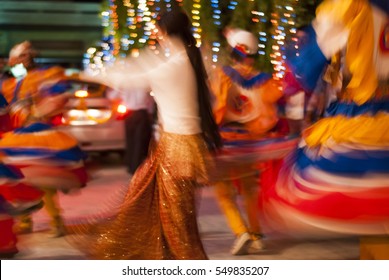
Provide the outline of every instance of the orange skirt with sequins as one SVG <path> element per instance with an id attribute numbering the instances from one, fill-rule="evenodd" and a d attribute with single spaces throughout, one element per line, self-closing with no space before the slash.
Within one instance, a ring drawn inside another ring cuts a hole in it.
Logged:
<path id="1" fill-rule="evenodd" d="M 201 135 L 182 135 L 167 133 L 163 133 L 159 141 L 151 147 L 148 158 L 138 169 L 131 180 L 122 202 L 117 208 L 116 214 L 106 219 L 94 218 L 92 223 L 75 226 L 75 234 L 71 235 L 72 240 L 91 259 L 180 259 L 184 260 L 207 259 L 200 237 L 197 222 L 195 196 L 197 187 L 208 183 L 208 172 L 213 160 L 208 153 L 206 145 Z M 111 205 L 111 210 L 115 209 Z"/>

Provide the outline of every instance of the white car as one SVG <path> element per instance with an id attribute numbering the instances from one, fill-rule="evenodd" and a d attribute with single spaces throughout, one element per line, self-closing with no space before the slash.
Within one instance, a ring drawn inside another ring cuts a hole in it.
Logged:
<path id="1" fill-rule="evenodd" d="M 65 106 L 58 128 L 74 136 L 79 142 L 81 149 L 86 152 L 101 152 L 124 151 L 125 147 L 125 134 L 124 119 L 129 112 L 125 106 L 118 101 L 109 99 L 107 95 L 109 88 L 100 84 L 82 81 L 75 79 L 69 81 L 74 97 L 69 100 Z"/>

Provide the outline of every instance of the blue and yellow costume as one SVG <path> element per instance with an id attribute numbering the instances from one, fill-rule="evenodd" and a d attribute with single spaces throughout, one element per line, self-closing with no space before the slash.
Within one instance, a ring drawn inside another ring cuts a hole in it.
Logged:
<path id="1" fill-rule="evenodd" d="M 5 165 L 1 163 L 0 166 L 0 258 L 7 257 L 12 257 L 18 253 L 17 242 L 17 237 L 13 229 L 14 225 L 14 216 L 19 213 L 21 208 L 24 208 L 23 213 L 28 213 L 41 208 L 43 192 L 31 186 L 25 182 L 22 174 L 18 168 Z M 7 132 L 11 129 L 10 120 L 7 108 L 8 104 L 1 94 L 0 96 L 0 135 Z"/>
<path id="2" fill-rule="evenodd" d="M 1 91 L 3 95 L 9 104 L 8 108 L 13 130 L 4 134 L 0 142 L 0 151 L 4 154 L 3 161 L 6 165 L 14 166 L 20 169 L 26 181 L 30 184 L 44 190 L 45 194 L 44 199 L 45 207 L 52 219 L 52 225 L 55 235 L 64 235 L 64 225 L 57 199 L 57 190 L 67 191 L 85 186 L 87 176 L 83 165 L 84 155 L 79 148 L 76 139 L 60 131 L 56 130 L 50 122 L 51 117 L 58 113 L 67 100 L 66 89 L 66 78 L 62 67 L 55 67 L 43 68 L 31 67 L 24 76 L 18 79 L 12 77 L 3 81 Z M 28 232 L 32 230 L 32 221 L 30 216 L 26 216 L 21 219 L 18 231 L 23 232 Z M 18 55 L 27 54 L 32 50 L 29 42 L 24 42 L 11 49 L 11 55 L 16 48 Z M 14 60 L 19 59 L 16 54 Z"/>
<path id="3" fill-rule="evenodd" d="M 250 32 L 238 30 L 231 34 L 237 44 L 233 46 L 232 56 L 236 62 L 231 66 L 225 66 L 214 71 L 211 80 L 211 87 L 216 99 L 213 108 L 216 121 L 220 128 L 220 133 L 225 144 L 222 154 L 217 157 L 218 163 L 218 179 L 214 185 L 217 200 L 226 217 L 228 223 L 237 238 L 230 252 L 235 255 L 260 252 L 263 247 L 261 240 L 262 231 L 260 225 L 258 208 L 259 166 L 257 157 L 253 160 L 252 156 L 258 155 L 261 144 L 256 147 L 257 141 L 267 138 L 273 133 L 269 132 L 275 127 L 278 121 L 277 108 L 277 101 L 282 96 L 279 83 L 273 79 L 271 74 L 258 72 L 253 66 L 253 58 L 249 57 L 250 53 L 255 54 L 257 47 L 256 39 Z M 245 205 L 245 210 L 248 220 L 247 224 L 238 206 L 236 199 L 237 192 L 242 195 Z"/>
<path id="4" fill-rule="evenodd" d="M 312 89 L 325 66 L 341 51 L 344 56 L 343 88 L 337 99 L 326 112 L 326 116 L 304 131 L 302 140 L 296 153 L 286 160 L 274 184 L 268 186 L 262 207 L 270 221 L 279 221 L 273 225 L 279 227 L 281 222 L 289 231 L 310 232 L 332 234 L 348 234 L 368 236 L 361 241 L 361 258 L 372 258 L 389 259 L 389 179 L 389 94 L 388 89 L 389 77 L 388 12 L 388 1 L 345 0 L 343 1 L 325 1 L 317 8 L 317 15 L 310 30 L 310 41 L 302 48 L 299 57 L 289 57 L 287 63 L 291 72 L 304 89 Z"/>

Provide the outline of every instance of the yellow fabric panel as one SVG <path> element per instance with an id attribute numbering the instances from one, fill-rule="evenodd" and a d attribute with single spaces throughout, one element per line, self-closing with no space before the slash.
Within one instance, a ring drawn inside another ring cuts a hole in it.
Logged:
<path id="1" fill-rule="evenodd" d="M 216 69 L 212 76 L 211 83 L 211 88 L 212 92 L 216 99 L 213 108 L 214 115 L 216 123 L 220 125 L 223 120 L 226 110 L 228 91 L 232 84 L 231 79 L 226 75 L 224 73 L 222 69 Z"/>
<path id="2" fill-rule="evenodd" d="M 367 0 L 343 0 L 341 1 L 325 1 L 317 8 L 317 14 L 323 13 L 327 13 L 331 15 L 331 19 L 341 21 L 350 32 L 347 44 L 345 65 L 347 69 L 352 75 L 349 83 L 346 87 L 346 91 L 344 99 L 356 102 L 358 104 L 363 104 L 372 98 L 377 86 L 378 81 L 373 62 L 374 36 L 374 26 L 371 8 Z"/>
<path id="3" fill-rule="evenodd" d="M 10 78 L 3 81 L 1 91 L 2 92 L 4 97 L 7 101 L 9 103 L 12 101 L 14 92 L 17 82 L 15 78 Z"/>
<path id="4" fill-rule="evenodd" d="M 0 143 L 0 147 L 4 148 L 7 147 L 12 147 L 16 148 L 18 147 L 29 148 L 27 147 L 36 148 L 41 148 L 57 150 L 68 149 L 72 148 L 78 144 L 75 138 L 72 137 L 65 133 L 58 131 L 53 130 L 49 131 L 38 132 L 25 134 L 15 134 L 12 132 L 5 133 Z"/>
<path id="5" fill-rule="evenodd" d="M 357 117 L 349 118 L 342 116 L 331 117 L 322 119 L 304 131 L 303 136 L 308 146 L 312 147 L 320 145 L 326 145 L 327 140 L 332 140 L 338 143 L 346 143 L 361 144 L 369 146 L 389 146 L 389 114 L 385 113 L 379 113 L 374 116 L 362 115 Z"/>

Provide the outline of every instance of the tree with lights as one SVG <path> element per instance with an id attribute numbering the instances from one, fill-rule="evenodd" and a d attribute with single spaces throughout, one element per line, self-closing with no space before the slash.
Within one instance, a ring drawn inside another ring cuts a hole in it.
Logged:
<path id="1" fill-rule="evenodd" d="M 102 41 L 97 48 L 91 48 L 86 54 L 86 64 L 90 64 L 94 67 L 101 65 L 103 61 L 113 61 L 117 57 L 124 57 L 130 55 L 136 55 L 140 49 L 146 47 L 155 48 L 157 43 L 153 33 L 155 20 L 159 13 L 172 9 L 179 6 L 186 10 L 192 19 L 194 35 L 202 49 L 205 56 L 211 64 L 219 63 L 228 57 L 226 41 L 223 35 L 224 28 L 240 28 L 253 32 L 260 39 L 257 64 L 263 69 L 269 71 L 274 71 L 282 77 L 282 52 L 286 44 L 293 43 L 296 27 L 307 24 L 314 18 L 314 10 L 321 0 L 176 0 L 106 0 L 103 6 L 102 17 L 102 24 L 104 28 L 104 35 Z"/>
<path id="2" fill-rule="evenodd" d="M 309 24 L 314 17 L 316 8 L 321 1 L 313 0 L 272 0 L 271 21 L 271 25 L 270 32 L 271 36 L 269 39 L 271 49 L 269 49 L 269 55 L 270 61 L 278 78 L 282 78 L 284 73 L 285 68 L 283 62 L 285 59 L 284 55 L 286 46 L 295 45 L 297 41 L 296 34 L 298 28 Z"/>

